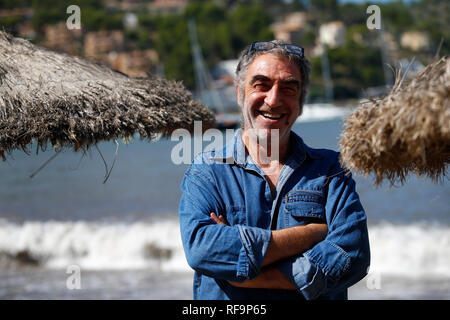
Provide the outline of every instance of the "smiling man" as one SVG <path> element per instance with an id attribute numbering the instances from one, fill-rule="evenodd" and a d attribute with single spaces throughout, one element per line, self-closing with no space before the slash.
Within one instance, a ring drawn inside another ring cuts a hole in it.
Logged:
<path id="1" fill-rule="evenodd" d="M 194 299 L 347 299 L 347 288 L 364 277 L 369 265 L 370 256 L 365 213 L 355 190 L 355 181 L 339 166 L 338 153 L 330 150 L 309 148 L 291 129 L 302 110 L 309 82 L 309 66 L 302 48 L 278 41 L 252 43 L 241 55 L 236 72 L 236 91 L 244 122 L 243 128 L 237 131 L 233 140 L 222 149 L 200 154 L 187 171 L 182 183 L 182 197 L 179 209 L 180 223 L 183 245 L 188 263 L 194 270 Z"/>

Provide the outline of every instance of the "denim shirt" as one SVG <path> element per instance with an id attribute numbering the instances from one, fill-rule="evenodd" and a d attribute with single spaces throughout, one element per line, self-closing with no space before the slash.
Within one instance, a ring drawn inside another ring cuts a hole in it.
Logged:
<path id="1" fill-rule="evenodd" d="M 204 153 L 197 156 L 186 172 L 181 186 L 182 196 L 179 208 L 180 227 L 183 245 L 188 264 L 194 269 L 194 299 L 262 299 L 347 299 L 347 288 L 359 281 L 367 274 L 370 256 L 366 216 L 355 189 L 355 181 L 341 167 L 338 160 L 339 153 L 330 150 L 309 148 L 293 131 L 290 136 L 291 154 L 281 170 L 276 188 L 276 194 L 273 198 L 269 184 L 263 172 L 247 153 L 241 138 L 241 130 L 237 130 L 233 140 L 222 149 Z M 257 276 L 270 241 L 272 229 L 280 229 L 307 224 L 313 222 L 327 223 L 328 233 L 325 239 L 306 252 L 274 263 L 279 269 L 295 286 L 298 290 L 262 289 L 233 287 L 228 281 L 240 282 Z M 210 217 L 211 212 L 224 216 L 229 225 L 216 224 Z"/>

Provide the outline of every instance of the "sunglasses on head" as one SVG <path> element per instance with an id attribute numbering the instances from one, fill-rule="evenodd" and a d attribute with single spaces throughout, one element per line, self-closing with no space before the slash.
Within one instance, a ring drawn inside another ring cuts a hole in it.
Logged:
<path id="1" fill-rule="evenodd" d="M 251 54 L 254 51 L 266 51 L 274 49 L 276 47 L 282 47 L 286 49 L 289 53 L 300 56 L 300 57 L 304 57 L 304 48 L 291 44 L 279 44 L 271 42 L 261 41 L 256 41 L 251 43 L 249 50 L 247 54 Z"/>

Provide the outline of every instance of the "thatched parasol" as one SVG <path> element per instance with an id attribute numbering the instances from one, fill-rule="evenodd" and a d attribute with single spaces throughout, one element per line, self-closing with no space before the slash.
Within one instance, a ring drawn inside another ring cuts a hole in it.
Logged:
<path id="1" fill-rule="evenodd" d="M 341 161 L 344 167 L 361 172 L 366 175 L 374 173 L 377 186 L 385 177 L 392 183 L 398 182 L 403 183 L 408 173 L 414 173 L 420 176 L 426 176 L 436 181 L 445 176 L 450 157 L 450 61 L 446 57 L 429 65 L 408 83 L 403 83 L 399 73 L 396 82 L 390 93 L 385 97 L 379 100 L 364 104 L 350 114 L 346 120 L 340 142 L 341 154 Z"/>
<path id="2" fill-rule="evenodd" d="M 37 148 L 44 149 L 48 142 L 59 148 L 70 147 L 86 149 L 97 142 L 119 138 L 131 138 L 135 133 L 139 133 L 142 139 L 151 139 L 160 134 L 168 135 L 177 128 L 192 130 L 194 121 L 203 121 L 202 129 L 206 129 L 214 124 L 214 116 L 209 110 L 193 99 L 192 95 L 179 83 L 155 77 L 134 79 L 106 67 L 86 61 L 80 58 L 54 52 L 34 45 L 23 39 L 15 38 L 4 32 L 0 32 L 0 155 L 5 161 L 5 155 L 18 147 L 26 151 L 34 139 L 37 143 Z"/>

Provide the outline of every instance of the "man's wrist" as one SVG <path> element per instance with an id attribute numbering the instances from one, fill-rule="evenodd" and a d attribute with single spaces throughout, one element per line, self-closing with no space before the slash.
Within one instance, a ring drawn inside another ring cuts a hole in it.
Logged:
<path id="1" fill-rule="evenodd" d="M 255 278 L 251 280 L 245 280 L 244 282 L 240 283 L 229 281 L 232 286 L 244 288 L 257 288 L 274 289 L 293 290 L 297 290 L 296 286 L 285 277 L 285 276 L 278 268 L 273 266 L 269 266 L 262 269 L 259 275 Z"/>

